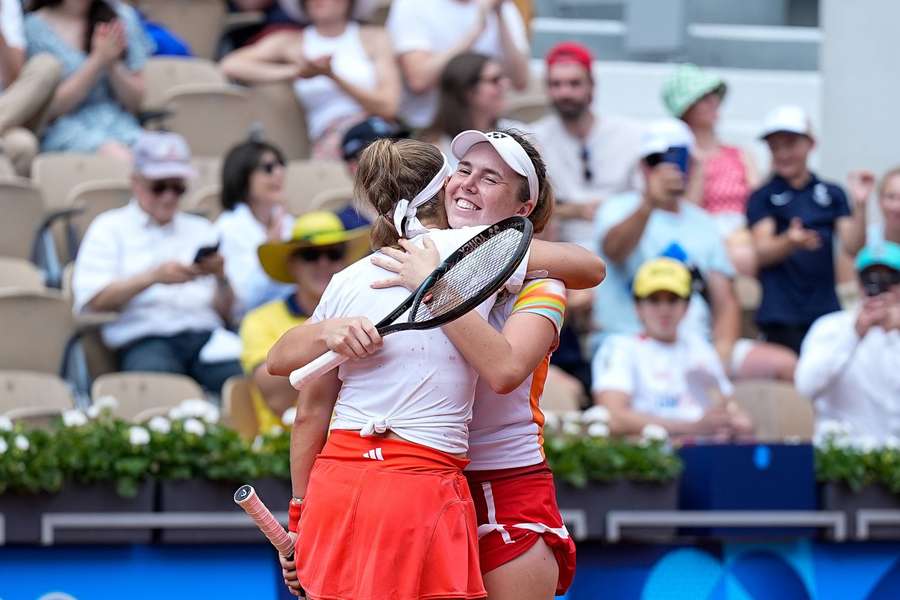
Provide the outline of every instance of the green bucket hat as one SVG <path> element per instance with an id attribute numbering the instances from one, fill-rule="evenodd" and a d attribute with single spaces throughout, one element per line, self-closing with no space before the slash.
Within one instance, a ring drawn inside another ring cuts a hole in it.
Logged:
<path id="1" fill-rule="evenodd" d="M 707 72 L 692 64 L 683 64 L 678 67 L 666 81 L 663 87 L 662 94 L 663 101 L 670 114 L 677 118 L 681 118 L 688 109 L 704 96 L 710 93 L 717 93 L 720 97 L 724 97 L 727 87 L 724 81 L 717 76 Z"/>

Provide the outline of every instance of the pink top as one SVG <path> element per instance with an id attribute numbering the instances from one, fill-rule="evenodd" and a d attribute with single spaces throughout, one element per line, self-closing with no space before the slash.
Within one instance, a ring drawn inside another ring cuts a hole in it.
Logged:
<path id="1" fill-rule="evenodd" d="M 718 152 L 706 159 L 703 164 L 704 168 L 704 185 L 701 206 L 711 214 L 726 213 L 745 213 L 746 203 L 751 191 L 747 179 L 746 167 L 739 148 L 732 146 L 721 146 Z"/>

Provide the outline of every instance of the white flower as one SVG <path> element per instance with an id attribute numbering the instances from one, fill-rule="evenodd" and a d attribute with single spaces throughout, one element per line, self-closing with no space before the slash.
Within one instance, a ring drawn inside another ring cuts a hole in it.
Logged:
<path id="1" fill-rule="evenodd" d="M 88 424 L 88 418 L 83 411 L 76 409 L 70 409 L 63 411 L 62 416 L 63 424 L 67 427 L 79 427 Z"/>
<path id="2" fill-rule="evenodd" d="M 604 406 L 593 406 L 582 413 L 581 418 L 582 421 L 587 424 L 596 423 L 608 423 L 610 419 L 610 414 L 608 409 Z"/>
<path id="3" fill-rule="evenodd" d="M 220 417 L 219 409 L 214 405 L 206 400 L 198 399 L 186 399 L 169 411 L 169 417 L 178 420 L 189 418 L 201 419 L 209 423 L 216 423 Z"/>
<path id="4" fill-rule="evenodd" d="M 13 426 L 12 420 L 8 417 L 0 415 L 0 431 L 8 432 L 13 430 Z"/>
<path id="5" fill-rule="evenodd" d="M 562 428 L 564 434 L 576 436 L 582 434 L 582 428 L 579 424 L 569 421 L 565 421 Z"/>
<path id="6" fill-rule="evenodd" d="M 597 438 L 604 438 L 609 437 L 610 432 L 609 428 L 605 423 L 599 422 L 594 422 L 589 425 L 587 432 L 589 436 Z"/>
<path id="7" fill-rule="evenodd" d="M 30 444 L 27 438 L 23 435 L 19 434 L 14 439 L 14 444 L 17 449 L 24 452 L 30 448 Z"/>
<path id="8" fill-rule="evenodd" d="M 147 425 L 151 431 L 162 434 L 168 434 L 172 428 L 169 420 L 162 416 L 157 415 L 151 418 L 147 424 Z"/>
<path id="9" fill-rule="evenodd" d="M 568 423 L 581 424 L 581 411 L 567 411 L 562 413 L 561 417 L 563 424 Z"/>
<path id="10" fill-rule="evenodd" d="M 89 418 L 94 419 L 98 418 L 101 411 L 99 405 L 93 404 L 87 408 L 86 413 Z"/>
<path id="11" fill-rule="evenodd" d="M 148 430 L 140 426 L 133 426 L 129 428 L 129 441 L 132 446 L 142 446 L 148 444 L 150 441 L 150 434 Z"/>
<path id="12" fill-rule="evenodd" d="M 560 428 L 562 421 L 558 414 L 550 411 L 544 411 L 544 428 L 551 430 L 557 430 Z"/>
<path id="13" fill-rule="evenodd" d="M 663 427 L 657 424 L 650 423 L 650 424 L 645 425 L 641 432 L 642 439 L 649 442 L 656 441 L 663 441 L 667 440 L 669 436 L 667 430 Z"/>
<path id="14" fill-rule="evenodd" d="M 205 427 L 203 423 L 199 420 L 195 418 L 189 418 L 184 421 L 183 427 L 185 432 L 189 433 L 194 435 L 201 436 L 205 435 Z"/>
<path id="15" fill-rule="evenodd" d="M 8 444 L 4 438 L 0 437 L 0 455 L 4 454 L 8 449 Z"/>
<path id="16" fill-rule="evenodd" d="M 292 427 L 296 416 L 297 409 L 294 405 L 283 412 L 281 419 L 282 423 L 287 427 Z"/>
<path id="17" fill-rule="evenodd" d="M 870 435 L 861 435 L 855 437 L 852 444 L 852 447 L 863 452 L 872 452 L 880 447 L 879 439 L 877 437 Z"/>
<path id="18" fill-rule="evenodd" d="M 94 400 L 93 405 L 97 406 L 101 412 L 105 410 L 113 411 L 119 407 L 119 402 L 115 397 L 107 395 L 98 398 Z"/>
<path id="19" fill-rule="evenodd" d="M 838 438 L 843 438 L 851 434 L 850 426 L 845 422 L 834 420 L 824 420 L 817 424 L 815 436 L 816 445 L 821 445 L 826 443 L 831 440 Z"/>
<path id="20" fill-rule="evenodd" d="M 884 447 L 891 450 L 896 450 L 900 449 L 900 440 L 897 436 L 891 435 L 884 442 Z"/>
<path id="21" fill-rule="evenodd" d="M 251 450 L 257 453 L 263 450 L 264 440 L 261 435 L 257 435 L 254 440 L 251 446 Z"/>

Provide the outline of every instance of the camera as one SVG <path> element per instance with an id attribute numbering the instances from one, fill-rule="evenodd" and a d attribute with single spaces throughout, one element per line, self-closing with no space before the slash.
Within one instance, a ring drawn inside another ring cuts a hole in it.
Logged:
<path id="1" fill-rule="evenodd" d="M 882 268 L 870 269 L 863 270 L 860 274 L 860 279 L 865 295 L 871 297 L 884 293 L 890 290 L 893 286 L 900 285 L 900 272 Z"/>

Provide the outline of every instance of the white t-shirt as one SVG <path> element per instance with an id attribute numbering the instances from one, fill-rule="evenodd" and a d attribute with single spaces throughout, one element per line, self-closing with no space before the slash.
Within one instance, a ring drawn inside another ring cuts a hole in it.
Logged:
<path id="1" fill-rule="evenodd" d="M 472 30 L 478 17 L 479 6 L 475 0 L 394 0 L 386 24 L 397 56 L 413 51 L 443 52 L 456 45 L 467 32 Z M 411 126 L 421 128 L 431 124 L 437 104 L 438 93 L 436 87 L 423 94 L 414 94 L 406 88 L 399 115 Z M 485 29 L 473 45 L 470 50 L 495 58 L 503 58 L 503 49 L 496 15 L 492 12 L 488 15 Z M 527 55 L 529 46 L 524 22 L 518 10 L 512 2 L 505 2 L 502 7 L 502 18 L 515 42 L 516 47 Z"/>
<path id="2" fill-rule="evenodd" d="M 2 0 L 0 3 L 0 29 L 7 45 L 12 48 L 23 50 L 25 49 L 25 37 L 23 23 L 23 16 L 20 0 Z M 4 89 L 3 81 L 0 81 L 0 92 Z"/>
<path id="3" fill-rule="evenodd" d="M 225 271 L 236 297 L 235 315 L 239 317 L 251 310 L 267 302 L 290 294 L 294 289 L 294 285 L 272 280 L 265 272 L 260 264 L 257 252 L 259 246 L 267 241 L 267 234 L 264 225 L 257 220 L 246 203 L 239 203 L 232 211 L 224 211 L 218 218 L 215 225 L 220 237 L 219 252 L 225 260 Z M 286 215 L 282 222 L 282 240 L 289 239 L 294 218 Z"/>
<path id="4" fill-rule="evenodd" d="M 883 442 L 892 437 L 900 437 L 900 331 L 886 331 L 880 327 L 872 328 L 862 340 L 857 335 L 855 327 L 858 312 L 854 310 L 836 312 L 823 316 L 815 322 L 804 340 L 795 375 L 796 390 L 814 402 L 817 426 L 826 421 L 838 421 L 849 425 L 853 436 L 872 436 Z"/>
<path id="5" fill-rule="evenodd" d="M 168 261 L 176 261 L 190 266 L 199 247 L 216 243 L 217 232 L 206 218 L 178 212 L 171 223 L 159 226 L 133 199 L 127 206 L 102 213 L 92 222 L 79 249 L 73 276 L 74 310 L 80 312 L 90 300 L 111 283 L 139 274 Z M 105 344 L 114 349 L 146 336 L 171 336 L 187 331 L 214 331 L 224 324 L 213 306 L 216 289 L 215 277 L 204 276 L 182 284 L 155 284 L 136 295 L 121 309 L 119 320 L 103 326 L 102 334 Z"/>
<path id="6" fill-rule="evenodd" d="M 544 117 L 531 126 L 546 163 L 556 196 L 562 201 L 574 203 L 585 203 L 605 200 L 614 195 L 641 189 L 642 183 L 638 166 L 643 127 L 636 121 L 612 115 L 597 116 L 595 124 L 587 138 L 583 141 L 573 136 L 567 131 L 558 115 L 554 113 Z M 561 222 L 560 236 L 562 240 L 577 243 L 593 251 L 597 251 L 593 244 L 593 225 L 591 221 L 568 219 Z M 589 166 L 591 177 L 589 182 L 585 177 L 585 163 Z M 587 148 L 587 161 L 583 159 L 583 148 Z"/>
<path id="7" fill-rule="evenodd" d="M 733 388 L 726 376 L 718 356 L 711 344 L 698 336 L 680 336 L 674 344 L 667 344 L 642 336 L 614 335 L 607 339 L 592 361 L 593 392 L 618 391 L 630 394 L 632 410 L 663 418 L 690 421 L 699 420 L 712 401 L 708 390 L 715 389 L 725 397 L 733 395 Z"/>
<path id="8" fill-rule="evenodd" d="M 471 419 L 476 377 L 475 372 L 440 329 L 402 331 L 386 337 L 383 349 L 367 358 L 347 361 L 338 369 L 342 387 L 335 406 L 331 429 L 360 430 L 362 435 L 392 431 L 404 439 L 452 454 L 466 453 L 468 446 L 468 425 Z M 369 284 L 387 276 L 388 272 L 376 266 L 366 257 L 333 276 L 309 322 L 341 317 L 366 316 L 376 323 L 396 308 L 410 293 L 398 287 L 374 291 Z M 474 227 L 455 230 L 435 230 L 428 233 L 444 259 L 485 227 Z M 506 286 L 516 291 L 521 286 L 527 264 L 527 257 Z M 483 318 L 487 317 L 496 300 L 496 294 L 475 309 Z M 421 245 L 424 236 L 413 238 Z"/>
<path id="9" fill-rule="evenodd" d="M 518 388 L 508 394 L 502 395 L 495 392 L 480 378 L 476 386 L 473 415 L 469 436 L 469 464 L 466 470 L 486 470 L 518 468 L 538 464 L 544 460 L 542 437 L 544 418 L 540 405 L 554 344 L 533 373 L 528 376 Z M 563 321 L 566 304 L 566 288 L 562 282 L 552 279 L 539 279 L 526 282 L 519 294 L 508 296 L 502 303 L 498 303 L 490 313 L 489 324 L 500 332 L 514 313 L 528 313 L 543 316 L 552 324 L 558 337 Z"/>

